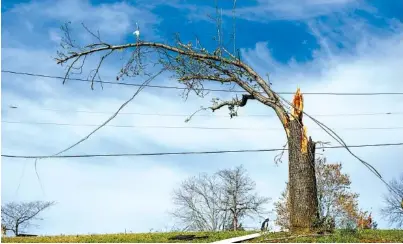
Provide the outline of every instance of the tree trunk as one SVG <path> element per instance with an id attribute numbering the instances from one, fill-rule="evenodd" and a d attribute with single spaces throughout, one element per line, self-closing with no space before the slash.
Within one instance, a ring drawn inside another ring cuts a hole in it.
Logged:
<path id="1" fill-rule="evenodd" d="M 290 227 L 292 232 L 299 232 L 312 231 L 314 222 L 318 216 L 318 204 L 315 170 L 315 145 L 310 137 L 309 138 L 306 152 L 302 152 L 302 145 L 301 141 L 303 134 L 299 120 L 291 120 L 289 124 L 288 147 L 289 145 L 289 192 L 290 214 Z"/>
<path id="2" fill-rule="evenodd" d="M 2 236 L 6 236 L 7 232 L 7 230 L 5 226 L 3 225 L 1 225 Z"/>
<path id="3" fill-rule="evenodd" d="M 19 224 L 16 224 L 15 229 L 15 235 L 18 236 L 19 234 Z"/>
<path id="4" fill-rule="evenodd" d="M 238 223 L 238 219 L 236 215 L 234 213 L 233 224 L 233 230 L 236 231 L 237 231 Z"/>

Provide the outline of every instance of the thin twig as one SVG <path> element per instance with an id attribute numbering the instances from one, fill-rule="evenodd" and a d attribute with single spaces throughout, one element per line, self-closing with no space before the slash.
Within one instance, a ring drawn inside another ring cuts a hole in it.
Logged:
<path id="1" fill-rule="evenodd" d="M 209 108 L 202 107 L 193 113 L 187 118 L 186 117 L 185 123 L 189 122 L 193 117 L 193 116 L 197 114 L 198 112 L 207 110 Z"/>
<path id="2" fill-rule="evenodd" d="M 282 158 L 286 150 L 285 150 L 288 144 L 288 142 L 286 142 L 283 147 L 284 151 L 283 149 L 279 154 L 277 154 L 274 159 L 276 165 L 279 165 L 277 164 L 282 163 Z"/>
<path id="3" fill-rule="evenodd" d="M 95 68 L 95 73 L 92 78 L 91 81 L 91 88 L 93 91 L 94 81 L 96 76 L 98 75 L 99 78 L 100 78 L 99 75 L 99 71 L 103 62 L 105 59 L 106 58 L 111 54 L 112 54 L 114 50 L 110 50 L 107 54 L 103 55 L 100 60 L 96 69 Z M 102 87 L 102 83 L 101 81 L 101 85 Z M 85 57 L 87 57 L 86 55 Z M 98 79 L 100 80 L 101 80 L 101 79 Z M 142 85 L 141 87 L 143 87 Z"/>

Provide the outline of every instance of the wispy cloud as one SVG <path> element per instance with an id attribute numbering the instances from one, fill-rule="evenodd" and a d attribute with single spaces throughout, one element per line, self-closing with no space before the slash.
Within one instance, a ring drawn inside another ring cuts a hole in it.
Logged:
<path id="1" fill-rule="evenodd" d="M 241 18 L 244 18 L 248 20 L 259 21 L 266 21 L 275 19 L 294 20 L 303 20 L 348 10 L 354 8 L 364 8 L 363 1 L 355 0 L 301 0 L 303 1 L 295 0 L 287 1 L 265 0 L 258 0 L 257 6 L 241 8 L 237 11 Z"/>
<path id="2" fill-rule="evenodd" d="M 252 1 L 245 5 L 245 2 L 237 1 L 235 12 L 237 18 L 250 21 L 261 22 L 267 22 L 275 20 L 303 21 L 309 19 L 320 17 L 342 12 L 350 12 L 353 10 L 363 10 L 372 12 L 374 9 L 364 1 L 360 0 L 291 0 L 287 1 L 269 0 L 257 0 L 251 4 Z M 216 10 L 214 6 L 197 6 L 197 4 L 173 2 L 171 3 L 164 3 L 169 5 L 174 6 L 180 9 L 188 9 L 190 18 L 202 20 L 209 20 L 207 17 L 207 13 L 213 14 Z M 232 5 L 226 4 L 223 6 L 219 2 L 218 6 L 222 11 L 223 16 L 233 17 Z"/>

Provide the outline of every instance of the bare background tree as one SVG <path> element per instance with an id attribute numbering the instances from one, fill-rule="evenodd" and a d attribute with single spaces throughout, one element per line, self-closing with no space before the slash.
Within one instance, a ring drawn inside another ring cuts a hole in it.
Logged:
<path id="1" fill-rule="evenodd" d="M 381 210 L 382 217 L 388 221 L 390 225 L 394 225 L 398 228 L 399 228 L 403 227 L 403 174 L 401 174 L 399 178 L 395 179 L 393 179 L 390 183 L 391 188 L 395 189 L 394 190 L 394 192 L 390 188 L 388 192 L 384 197 L 385 205 Z M 396 197 L 395 192 L 396 192 L 400 195 L 400 199 Z"/>
<path id="2" fill-rule="evenodd" d="M 33 201 L 31 202 L 23 202 L 19 203 L 13 202 L 2 205 L 1 209 L 1 213 L 2 225 L 4 225 L 6 231 L 11 231 L 17 236 L 28 229 L 29 227 L 33 225 L 32 221 L 43 220 L 37 216 L 42 212 L 55 204 L 55 202 Z"/>
<path id="3" fill-rule="evenodd" d="M 267 213 L 264 208 L 269 201 L 269 198 L 258 196 L 255 190 L 255 182 L 247 175 L 247 171 L 241 166 L 232 169 L 227 169 L 219 171 L 212 175 L 202 174 L 196 177 L 192 177 L 184 181 L 173 193 L 173 200 L 176 207 L 172 214 L 186 230 L 205 231 L 232 230 L 239 230 L 241 226 L 241 222 L 247 217 L 254 219 Z"/>
<path id="4" fill-rule="evenodd" d="M 222 193 L 217 175 L 210 176 L 206 174 L 201 174 L 197 176 L 189 178 L 182 183 L 179 188 L 173 191 L 173 202 L 177 207 L 172 214 L 186 230 L 205 231 L 216 231 L 224 228 L 226 221 L 226 217 L 220 208 L 220 201 L 222 197 Z"/>
<path id="5" fill-rule="evenodd" d="M 226 214 L 230 216 L 231 222 L 229 226 L 231 229 L 236 230 L 239 228 L 242 218 L 246 217 L 255 218 L 256 216 L 263 217 L 262 215 L 267 213 L 263 207 L 269 202 L 269 198 L 260 196 L 255 192 L 256 184 L 248 175 L 246 169 L 240 166 L 233 169 L 228 169 L 222 170 L 217 173 L 222 183 L 223 198 L 221 200 L 222 210 L 224 210 Z"/>

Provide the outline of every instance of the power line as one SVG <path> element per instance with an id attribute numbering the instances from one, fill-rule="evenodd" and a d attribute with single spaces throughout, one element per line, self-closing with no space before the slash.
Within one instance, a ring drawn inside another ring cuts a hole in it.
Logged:
<path id="1" fill-rule="evenodd" d="M 231 150 L 209 151 L 201 151 L 179 152 L 170 152 L 148 153 L 136 153 L 114 154 L 93 154 L 71 155 L 65 155 L 43 156 L 32 156 L 14 155 L 2 154 L 1 157 L 14 158 L 36 159 L 57 158 L 81 158 L 104 157 L 124 157 L 147 156 L 152 156 L 175 155 L 184 155 L 207 154 L 214 154 L 237 153 L 260 152 L 288 151 L 288 149 L 280 148 L 275 149 L 257 149 L 235 150 Z M 403 142 L 399 143 L 394 143 L 372 144 L 350 145 L 349 148 L 379 147 L 398 146 L 402 146 Z M 325 146 L 321 147 L 317 147 L 317 149 L 335 149 L 344 148 L 344 146 Z"/>
<path id="2" fill-rule="evenodd" d="M 398 112 L 387 112 L 365 113 L 351 113 L 329 114 L 314 114 L 311 116 L 324 117 L 333 117 L 356 116 L 367 116 L 390 115 L 403 115 L 403 110 L 402 112 L 396 111 Z M 101 111 L 77 110 L 62 109 L 50 108 L 37 108 L 33 109 L 29 109 L 30 111 L 35 110 L 47 111 L 66 112 L 82 113 L 95 114 L 112 114 L 115 112 Z M 119 115 L 125 114 L 128 115 L 152 116 L 171 117 L 188 117 L 189 114 L 165 113 L 152 113 L 130 112 L 120 112 Z M 262 114 L 247 114 L 245 115 L 236 115 L 239 117 L 270 117 L 274 115 Z M 193 116 L 204 117 L 231 117 L 228 115 L 206 114 L 197 114 Z M 12 105 L 8 107 L 11 109 L 20 109 L 20 106 Z"/>
<path id="3" fill-rule="evenodd" d="M 352 93 L 346 92 L 304 92 L 304 95 L 320 95 L 343 96 L 366 96 L 389 95 L 403 95 L 403 92 L 368 92 L 360 93 L 356 92 Z M 87 82 L 91 82 L 92 80 L 77 78 L 67 78 L 60 76 L 56 76 L 23 72 L 14 71 L 6 70 L 2 70 L 3 73 L 7 73 L 17 75 L 21 75 L 38 77 L 55 79 L 68 80 Z M 98 83 L 115 85 L 134 86 L 139 87 L 143 85 L 123 82 L 116 82 L 97 80 L 95 80 L 92 82 Z M 167 89 L 171 89 L 184 90 L 189 88 L 173 86 L 151 85 L 144 85 L 146 87 L 154 88 Z M 239 93 L 243 93 L 246 91 L 234 90 L 216 89 L 212 89 L 205 88 L 204 91 L 220 92 Z M 296 92 L 275 92 L 278 94 L 287 95 L 292 95 Z"/>
<path id="4" fill-rule="evenodd" d="M 155 125 L 157 126 L 151 125 L 112 125 L 109 124 L 105 127 L 128 128 L 141 128 L 164 129 L 189 129 L 212 130 L 246 130 L 251 131 L 274 130 L 284 130 L 280 127 L 274 128 L 276 127 L 249 128 L 251 127 L 215 127 L 193 126 L 163 126 Z M 63 126 L 86 127 L 91 127 L 100 126 L 97 124 L 75 124 L 67 123 L 45 122 L 21 121 L 1 121 L 2 123 L 13 124 L 26 124 L 49 125 Z M 335 128 L 333 129 L 350 130 L 399 130 L 403 129 L 403 127 L 346 127 L 344 128 Z M 312 128 L 312 130 L 321 130 L 321 128 Z"/>

